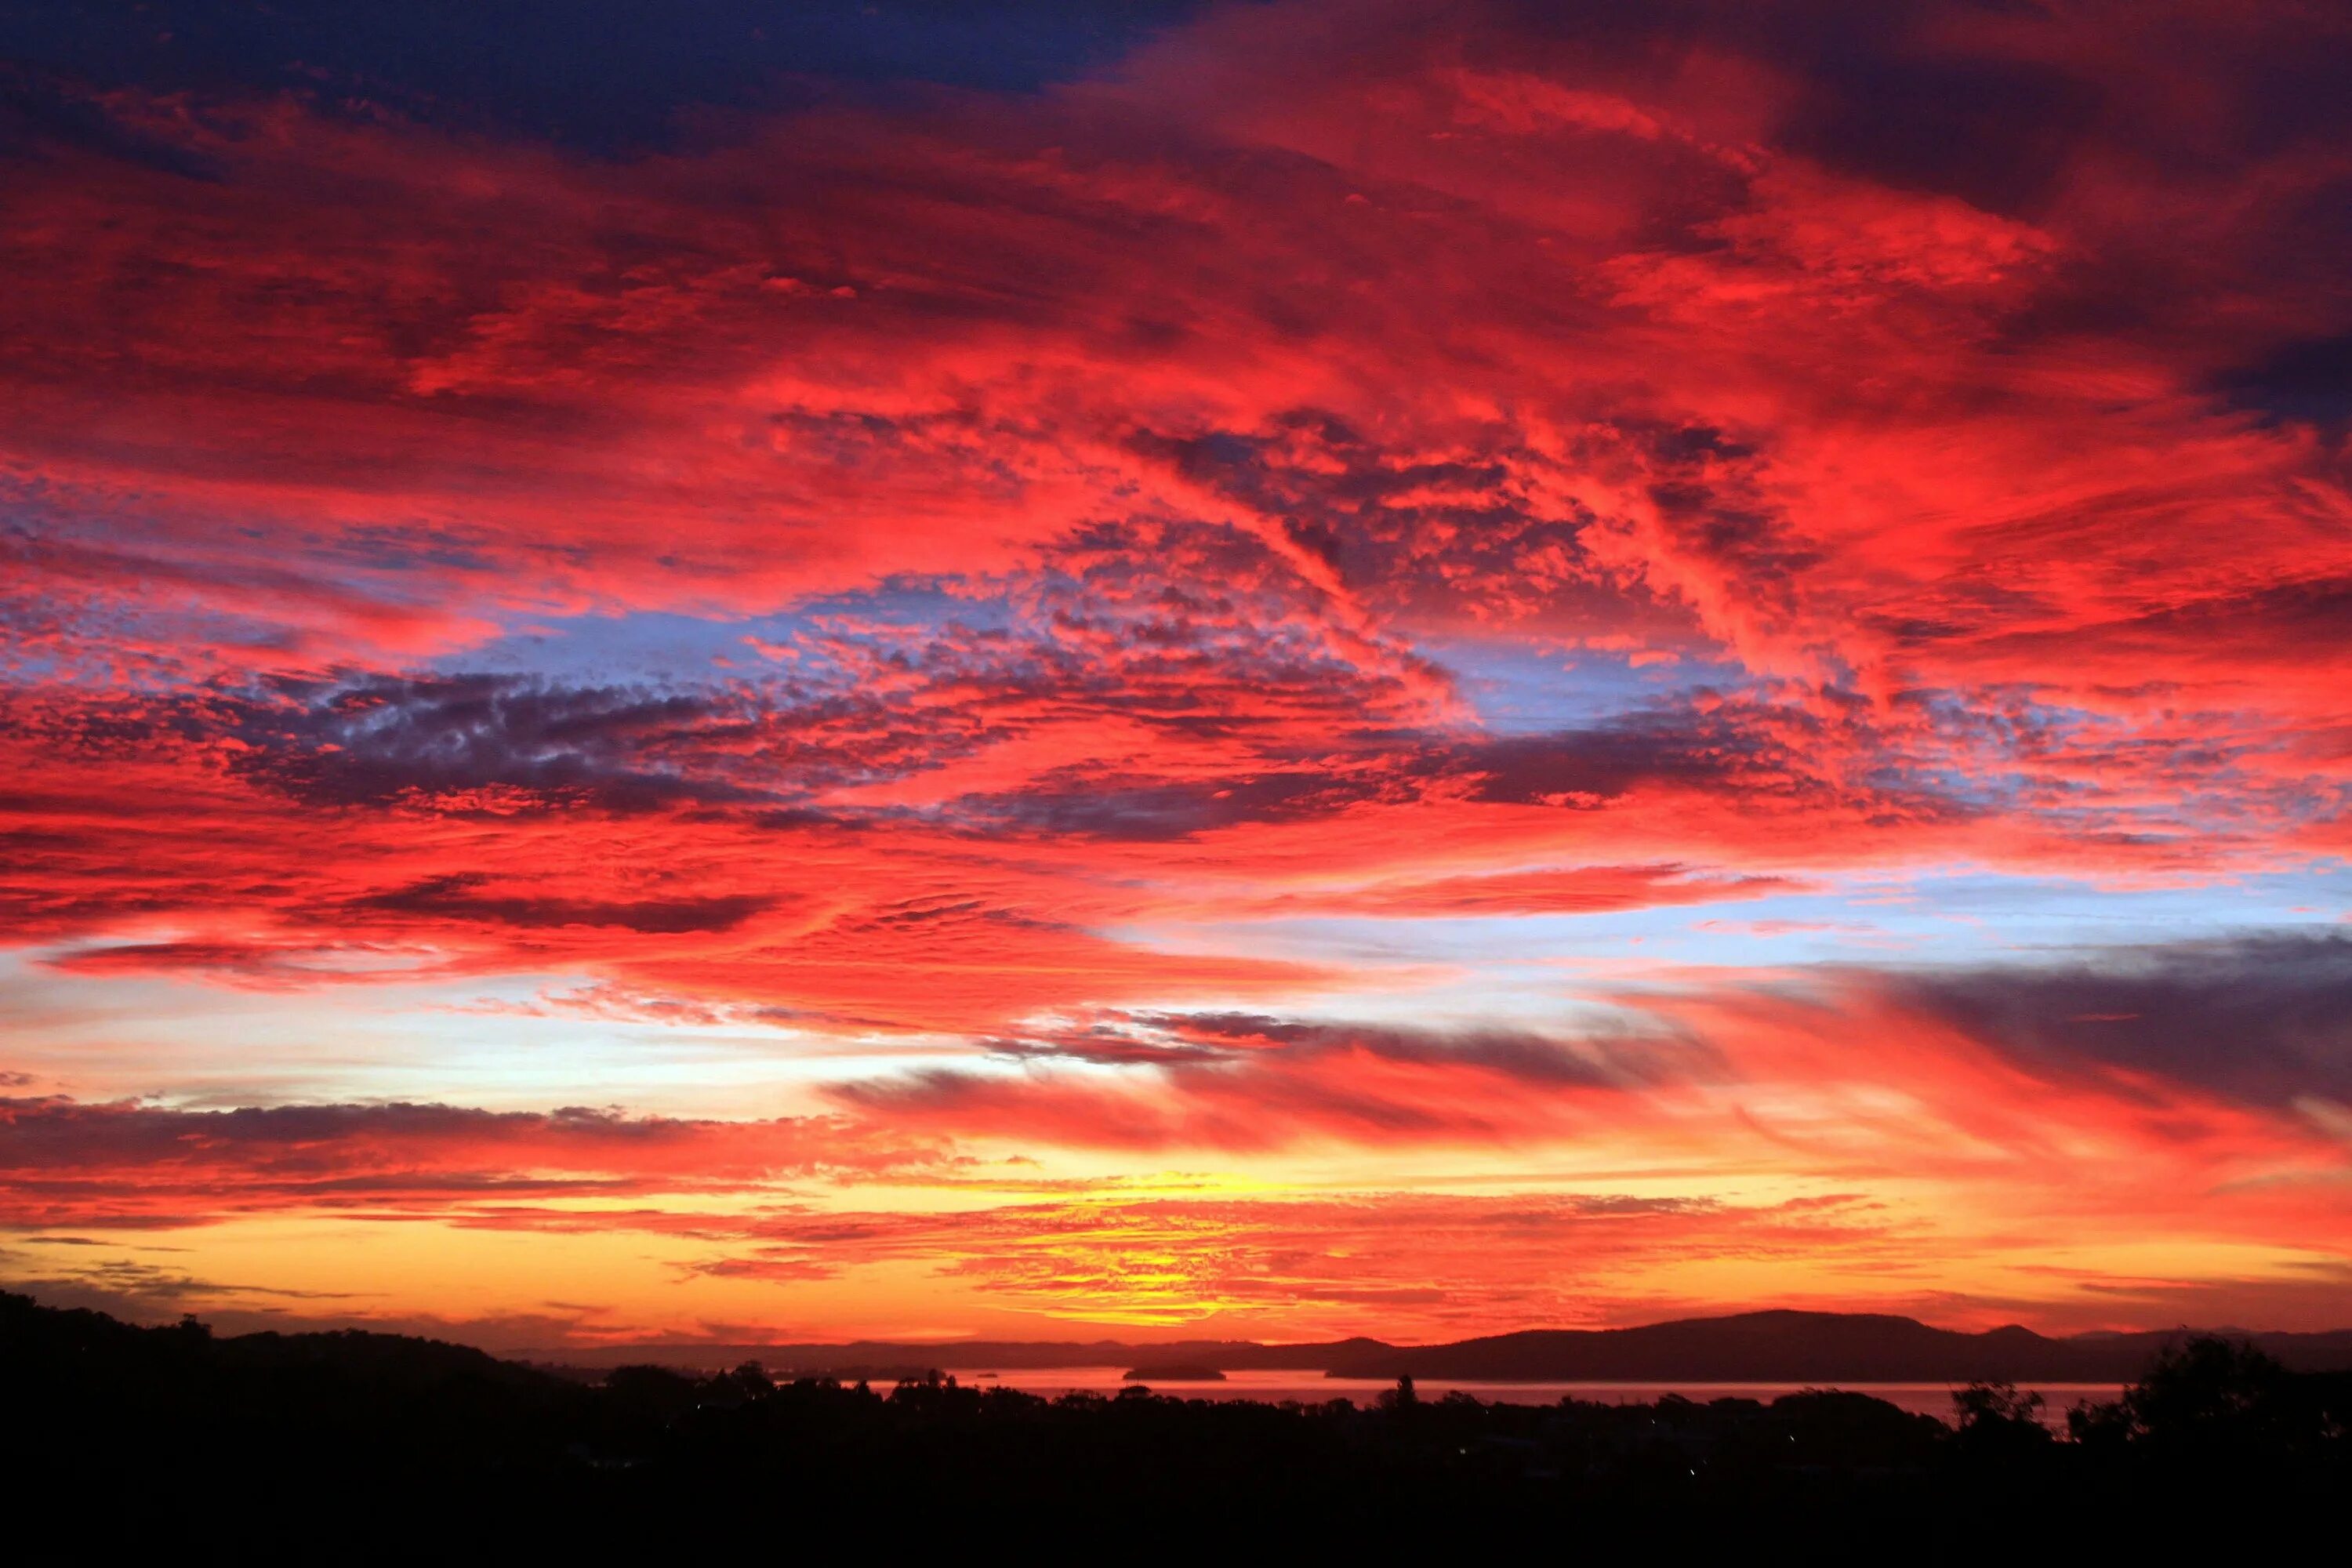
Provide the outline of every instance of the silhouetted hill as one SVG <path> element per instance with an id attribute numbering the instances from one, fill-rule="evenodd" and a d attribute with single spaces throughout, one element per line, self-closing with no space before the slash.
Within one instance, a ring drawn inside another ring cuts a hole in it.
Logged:
<path id="1" fill-rule="evenodd" d="M 1939 1329 L 1901 1316 L 1770 1310 L 1603 1331 L 1529 1331 L 1435 1346 L 1391 1348 L 1334 1357 L 1329 1375 L 1386 1379 L 1401 1375 L 1472 1381 L 1785 1382 L 2122 1382 L 2136 1374 L 2158 1350 L 2188 1338 L 2190 1331 L 2050 1338 L 2014 1325 L 1975 1333 Z M 2317 1334 L 2259 1334 L 2245 1337 L 2291 1368 L 2308 1371 L 2352 1369 L 2352 1330 Z"/>

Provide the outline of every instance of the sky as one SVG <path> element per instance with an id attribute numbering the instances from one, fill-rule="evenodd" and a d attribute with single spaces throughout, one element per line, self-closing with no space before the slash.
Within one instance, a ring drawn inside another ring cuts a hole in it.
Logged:
<path id="1" fill-rule="evenodd" d="M 1678 0 L 1669 4 L 796 5 L 270 7 L 0 4 L 0 1284 L 140 1319 L 394 1327 L 512 1350 L 691 1340 L 1461 1336 L 1775 1307 L 1898 1311 L 1963 1328 L 2352 1325 L 2352 17 L 2316 0 Z"/>

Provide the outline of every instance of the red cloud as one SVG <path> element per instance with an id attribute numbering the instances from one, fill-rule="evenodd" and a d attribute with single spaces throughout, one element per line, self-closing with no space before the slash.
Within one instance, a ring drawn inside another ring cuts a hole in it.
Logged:
<path id="1" fill-rule="evenodd" d="M 2276 1238 L 2340 1159 L 2340 1065 L 2308 1046 L 2329 993 L 2230 975 L 2262 1016 L 2114 976 L 1666 975 L 1633 1039 L 1468 1024 L 1448 1033 L 1301 1022 L 1394 1006 L 1402 975 L 1468 984 L 1486 955 L 1419 942 L 1418 920 L 1622 911 L 1902 882 L 1921 867 L 2176 886 L 2327 869 L 2352 821 L 2347 453 L 2343 26 L 2217 3 L 2147 18 L 1921 3 L 1854 26 L 1840 8 L 1623 8 L 1560 28 L 1511 7 L 1300 4 L 1212 10 L 1085 81 L 1030 94 L 913 94 L 737 120 L 721 134 L 627 159 L 229 93 L 80 95 L 79 142 L 33 128 L 0 182 L 0 931 L 37 985 L 102 998 L 163 976 L 271 993 L 383 982 L 555 975 L 654 1017 L 782 1023 L 1024 1058 L 831 1086 L 855 1116 L 801 1127 L 522 1121 L 338 1123 L 316 1181 L 268 1135 L 143 1107 L 18 1110 L 22 1137 L 127 1139 L 129 1164 L 16 1177 L 32 1214 L 171 1214 L 318 1200 L 345 1179 L 425 1195 L 470 1183 L 747 1180 L 829 1140 L 989 1138 L 1101 1150 L 1532 1145 L 1607 1133 L 1753 1168 L 2008 1183 L 2020 1161 L 2141 1163 L 2172 1204 Z M 1381 917 L 1380 938 L 1308 947 L 1294 930 L 1324 916 Z M 2157 1234 L 2148 1200 L 2095 1182 L 2095 1203 Z"/>
<path id="2" fill-rule="evenodd" d="M 1402 916 L 1477 916 L 1597 913 L 1687 903 L 1711 903 L 1802 890 L 1804 885 L 1791 879 L 1768 876 L 1710 877 L 1691 875 L 1676 866 L 1576 867 L 1391 881 L 1324 895 L 1293 894 L 1276 900 L 1269 907 L 1277 912 L 1336 912 Z"/>
<path id="3" fill-rule="evenodd" d="M 421 1104 L 320 1104 L 199 1112 L 137 1103 L 88 1104 L 59 1099 L 0 1100 L 0 1223 L 22 1228 L 60 1226 L 173 1227 L 281 1210 L 414 1208 L 531 1196 L 616 1196 L 653 1191 L 737 1191 L 773 1179 L 820 1173 L 919 1168 L 942 1157 L 937 1142 L 852 1126 L 837 1117 L 729 1123 L 649 1118 L 572 1107 L 544 1114 Z"/>

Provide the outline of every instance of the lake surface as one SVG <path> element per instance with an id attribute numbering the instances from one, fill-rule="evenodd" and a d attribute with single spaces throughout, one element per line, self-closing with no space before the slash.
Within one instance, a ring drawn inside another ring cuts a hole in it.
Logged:
<path id="1" fill-rule="evenodd" d="M 1830 1385 L 1764 1383 L 1492 1382 L 1416 1379 L 1416 1389 L 1427 1400 L 1458 1390 L 1484 1401 L 1549 1405 L 1566 1397 L 1599 1403 L 1651 1403 L 1670 1393 L 1700 1403 L 1725 1397 L 1750 1398 L 1767 1402 L 1809 1386 L 1832 1386 L 1877 1397 L 1906 1411 L 1950 1420 L 1958 1383 L 1843 1383 Z M 1326 1378 L 1311 1372 L 1248 1370 L 1229 1372 L 1221 1383 L 1148 1383 L 1155 1393 L 1180 1397 L 1319 1403 L 1340 1397 L 1365 1405 L 1394 1384 L 1391 1380 Z M 1113 1394 L 1134 1384 L 1123 1379 L 1123 1366 L 1024 1370 L 948 1368 L 961 1383 L 1010 1387 L 1050 1397 L 1075 1391 Z M 2079 1402 L 2115 1399 L 2122 1385 L 2112 1384 L 2051 1383 L 2023 1385 L 2044 1394 L 2046 1423 L 2063 1428 L 2065 1410 Z"/>

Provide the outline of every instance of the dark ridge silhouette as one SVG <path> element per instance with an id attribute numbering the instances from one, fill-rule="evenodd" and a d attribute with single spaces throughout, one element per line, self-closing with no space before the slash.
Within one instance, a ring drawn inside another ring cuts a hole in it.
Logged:
<path id="1" fill-rule="evenodd" d="M 1438 1345 L 1402 1346 L 1370 1339 L 1286 1345 L 1211 1340 L 1139 1344 L 1118 1342 L 969 1342 L 928 1345 L 864 1342 L 842 1345 L 647 1345 L 564 1354 L 576 1363 L 644 1361 L 705 1368 L 753 1360 L 793 1373 L 894 1381 L 944 1363 L 1013 1370 L 1178 1363 L 1223 1371 L 1285 1370 L 1387 1381 L 1399 1376 L 1499 1382 L 2124 1382 L 2158 1352 L 2192 1336 L 2193 1330 L 2049 1337 L 2015 1325 L 1976 1333 L 1940 1329 L 1902 1316 L 1767 1310 L 1627 1328 L 1592 1331 L 1529 1331 Z M 2238 1334 L 2293 1371 L 2352 1370 L 2352 1330 L 2326 1332 Z"/>
<path id="2" fill-rule="evenodd" d="M 2120 1382 L 2137 1374 L 2157 1352 L 2191 1337 L 2192 1330 L 2049 1338 L 2015 1325 L 1973 1333 L 1938 1329 L 1902 1316 L 1769 1310 L 1604 1331 L 1530 1331 L 1428 1347 L 1388 1347 L 1335 1357 L 1326 1370 L 1335 1376 L 1391 1378 L 1402 1374 L 1472 1381 L 1904 1382 L 1970 1381 Z M 2269 1333 L 2243 1336 L 2283 1364 L 2300 1371 L 2352 1369 L 2352 1330 L 2312 1334 Z"/>
<path id="3" fill-rule="evenodd" d="M 646 1364 L 565 1378 L 435 1341 L 354 1331 L 215 1337 L 199 1321 L 147 1329 L 0 1292 L 0 1466 L 16 1561 L 80 1563 L 139 1551 L 266 1561 L 682 1560 L 716 1551 L 900 1556 L 990 1545 L 1046 1557 L 1197 1555 L 1202 1550 L 1388 1555 L 1406 1545 L 1449 1554 L 1629 1542 L 1654 1554 L 1801 1542 L 1808 1555 L 1979 1556 L 1988 1546 L 2180 1539 L 2184 1526 L 2228 1528 L 2236 1552 L 2252 1556 L 2268 1531 L 2335 1521 L 2352 1482 L 2352 1373 L 2294 1372 L 2249 1342 L 2198 1335 L 2162 1346 L 2120 1398 L 2068 1411 L 2062 1434 L 2032 1390 L 1986 1381 L 1958 1391 L 1949 1424 L 1853 1391 L 1817 1387 L 1770 1400 L 1516 1403 L 1422 1394 L 1409 1375 L 1372 1404 L 1181 1399 L 1142 1388 L 1050 1399 L 928 1372 L 888 1389 L 815 1376 L 780 1381 L 754 1362 L 699 1376 Z"/>

